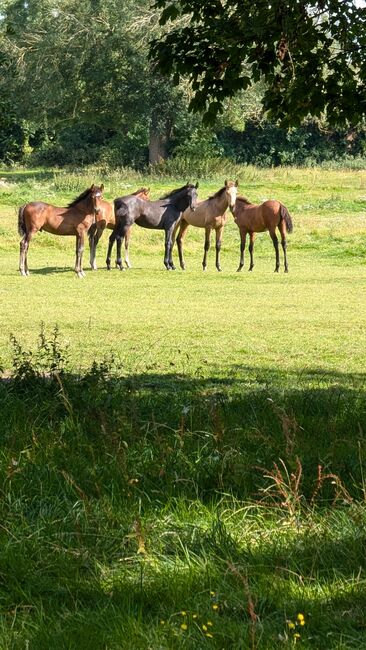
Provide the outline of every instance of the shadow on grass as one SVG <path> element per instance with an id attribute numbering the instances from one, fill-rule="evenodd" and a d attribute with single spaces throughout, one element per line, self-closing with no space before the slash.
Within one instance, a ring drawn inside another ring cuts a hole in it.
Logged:
<path id="1" fill-rule="evenodd" d="M 287 629 L 285 621 L 304 611 L 307 625 L 301 632 L 303 647 L 336 648 L 347 634 L 347 647 L 363 647 L 366 626 L 364 579 L 366 552 L 363 473 L 366 423 L 365 376 L 316 370 L 282 374 L 279 370 L 235 366 L 228 378 L 146 373 L 124 376 L 101 363 L 80 376 L 48 370 L 43 377 L 28 363 L 0 383 L 1 418 L 0 423 L 2 488 L 0 564 L 4 647 L 23 648 L 27 641 L 38 650 L 54 648 L 166 648 L 187 647 L 248 648 L 255 636 L 258 648 L 276 648 Z M 213 639 L 205 638 L 201 626 L 213 618 Z M 188 611 L 188 633 L 181 629 L 181 610 Z M 257 617 L 255 627 L 248 614 L 251 601 Z M 319 464 L 327 478 L 319 482 Z M 313 495 L 320 509 L 309 507 Z M 191 617 L 197 611 L 199 626 Z M 243 501 L 255 510 L 246 510 Z"/>

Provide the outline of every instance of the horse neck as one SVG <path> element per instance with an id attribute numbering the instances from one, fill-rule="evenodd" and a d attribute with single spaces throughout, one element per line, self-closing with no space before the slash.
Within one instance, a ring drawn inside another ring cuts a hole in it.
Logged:
<path id="1" fill-rule="evenodd" d="M 216 213 L 217 211 L 217 216 L 220 216 L 225 212 L 229 205 L 229 203 L 226 191 L 220 195 L 209 199 L 209 205 L 212 211 Z"/>
<path id="2" fill-rule="evenodd" d="M 85 214 L 90 214 L 94 213 L 94 205 L 93 200 L 91 195 L 89 195 L 77 203 L 74 207 L 75 208 Z"/>
<path id="3" fill-rule="evenodd" d="M 182 212 L 189 207 L 190 202 L 190 198 L 188 193 L 185 191 L 175 196 L 177 197 L 172 197 L 172 199 L 171 204 L 175 206 L 180 212 Z"/>

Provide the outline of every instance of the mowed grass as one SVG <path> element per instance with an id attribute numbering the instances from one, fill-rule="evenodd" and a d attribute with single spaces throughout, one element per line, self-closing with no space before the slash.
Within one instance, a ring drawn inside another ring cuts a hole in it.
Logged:
<path id="1" fill-rule="evenodd" d="M 130 371 L 154 363 L 166 372 L 173 362 L 178 372 L 194 372 L 204 367 L 208 374 L 230 375 L 236 366 L 280 368 L 284 370 L 315 368 L 360 371 L 364 368 L 363 336 L 366 302 L 363 298 L 366 274 L 366 172 L 327 172 L 323 170 L 280 170 L 262 171 L 244 168 L 239 179 L 241 192 L 254 202 L 275 196 L 289 208 L 294 224 L 294 234 L 289 237 L 288 252 L 290 271 L 289 276 L 274 274 L 274 249 L 267 233 L 259 235 L 255 247 L 255 267 L 253 272 L 236 273 L 239 256 L 239 234 L 231 216 L 224 234 L 222 254 L 223 274 L 218 274 L 214 267 L 214 236 L 207 273 L 203 274 L 201 268 L 204 232 L 190 228 L 185 242 L 186 272 L 166 273 L 163 264 L 163 234 L 134 227 L 130 253 L 133 269 L 124 273 L 105 271 L 105 257 L 109 231 L 105 233 L 98 247 L 98 273 L 88 272 L 84 281 L 78 282 L 73 271 L 75 238 L 53 237 L 41 232 L 31 243 L 29 254 L 30 277 L 25 279 L 17 275 L 19 237 L 16 230 L 16 206 L 35 197 L 63 204 L 70 200 L 93 180 L 106 182 L 106 198 L 136 189 L 141 184 L 151 185 L 152 198 L 183 183 L 182 179 L 154 183 L 151 178 L 108 182 L 108 178 L 76 177 L 64 174 L 66 190 L 62 186 L 62 171 L 46 182 L 43 190 L 41 181 L 23 183 L 12 175 L 2 197 L 1 219 L 0 264 L 2 302 L 0 354 L 9 365 L 9 336 L 12 332 L 28 345 L 35 343 L 41 320 L 50 325 L 58 323 L 69 344 L 73 367 L 87 367 L 93 359 L 112 352 Z M 201 183 L 200 196 L 204 198 L 221 187 L 224 179 Z M 88 249 L 86 245 L 83 267 L 88 271 Z"/>
<path id="2" fill-rule="evenodd" d="M 231 215 L 224 234 L 221 275 L 214 270 L 214 238 L 207 273 L 202 273 L 203 231 L 190 229 L 185 242 L 186 271 L 166 272 L 163 266 L 163 234 L 134 227 L 130 253 L 133 269 L 105 271 L 106 233 L 98 247 L 98 272 L 89 271 L 87 246 L 84 258 L 85 277 L 82 281 L 73 274 L 75 240 L 38 234 L 29 251 L 30 276 L 22 279 L 17 272 L 19 239 L 16 229 L 16 207 L 35 198 L 65 205 L 93 181 L 106 184 L 106 199 L 149 185 L 153 199 L 189 179 L 144 178 L 124 172 L 0 171 L 0 285 L 1 307 L 0 358 L 4 373 L 0 386 L 1 493 L 0 564 L 0 649 L 144 649 L 205 648 L 230 649 L 300 647 L 323 649 L 366 648 L 365 456 L 366 408 L 365 396 L 366 172 L 290 169 L 260 170 L 248 167 L 235 169 L 241 193 L 254 202 L 276 197 L 289 208 L 295 228 L 288 242 L 289 274 L 274 274 L 274 250 L 267 232 L 256 238 L 254 271 L 238 274 L 239 236 Z M 225 177 L 199 181 L 202 199 L 222 187 Z"/>

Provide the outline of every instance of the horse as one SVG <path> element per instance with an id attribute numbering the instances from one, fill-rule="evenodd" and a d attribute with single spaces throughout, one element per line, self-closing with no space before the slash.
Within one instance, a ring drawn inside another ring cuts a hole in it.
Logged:
<path id="1" fill-rule="evenodd" d="M 235 205 L 231 210 L 235 222 L 239 228 L 241 240 L 240 253 L 240 261 L 237 271 L 240 272 L 244 264 L 244 254 L 246 242 L 246 237 L 249 232 L 250 240 L 249 248 L 250 256 L 250 264 L 249 271 L 252 271 L 254 265 L 253 256 L 255 233 L 268 230 L 275 248 L 276 260 L 275 272 L 279 272 L 280 263 L 278 239 L 276 235 L 276 229 L 277 227 L 281 235 L 281 241 L 284 257 L 284 269 L 287 274 L 288 268 L 286 250 L 287 246 L 286 239 L 286 234 L 293 232 L 293 225 L 291 217 L 287 208 L 282 204 L 275 200 L 268 200 L 258 205 L 252 204 L 244 197 L 237 197 Z"/>
<path id="2" fill-rule="evenodd" d="M 207 256 L 210 246 L 211 231 L 215 229 L 216 237 L 216 269 L 221 272 L 220 261 L 220 253 L 223 230 L 228 217 L 225 213 L 228 207 L 234 208 L 237 193 L 238 181 L 231 181 L 225 180 L 225 184 L 223 188 L 207 199 L 198 203 L 194 212 L 187 208 L 183 213 L 179 225 L 179 231 L 176 240 L 179 256 L 180 266 L 184 271 L 186 267 L 183 255 L 183 240 L 190 225 L 205 229 L 204 255 L 202 265 L 205 272 L 207 263 Z"/>
<path id="3" fill-rule="evenodd" d="M 174 190 L 155 201 L 145 201 L 136 196 L 131 196 L 126 200 L 121 200 L 115 208 L 116 227 L 110 237 L 106 263 L 110 270 L 110 260 L 113 243 L 117 239 L 117 257 L 116 264 L 120 270 L 124 270 L 120 253 L 122 241 L 131 227 L 135 222 L 143 228 L 165 230 L 165 247 L 164 264 L 167 270 L 175 270 L 172 258 L 173 234 L 181 215 L 188 207 L 194 212 L 197 201 L 197 191 L 198 185 L 188 184 Z"/>
<path id="4" fill-rule="evenodd" d="M 27 257 L 29 245 L 32 238 L 37 232 L 41 230 L 57 235 L 76 236 L 76 250 L 75 273 L 80 277 L 85 276 L 82 266 L 82 258 L 85 234 L 94 222 L 100 210 L 104 185 L 98 186 L 93 184 L 65 207 L 58 207 L 42 202 L 31 202 L 20 207 L 18 213 L 18 230 L 22 238 L 20 242 L 20 251 L 19 270 L 22 276 L 29 276 Z"/>
<path id="5" fill-rule="evenodd" d="M 100 210 L 96 217 L 96 221 L 89 229 L 88 233 L 90 252 L 90 265 L 93 270 L 97 270 L 96 259 L 96 248 L 101 236 L 106 228 L 113 230 L 116 224 L 115 215 L 115 209 L 116 201 L 123 201 L 129 197 L 125 196 L 115 200 L 114 205 L 105 200 L 101 200 Z M 137 196 L 144 200 L 149 200 L 150 188 L 142 188 L 127 196 Z M 130 230 L 127 231 L 125 239 L 125 262 L 127 267 L 131 268 L 128 252 L 130 236 Z"/>

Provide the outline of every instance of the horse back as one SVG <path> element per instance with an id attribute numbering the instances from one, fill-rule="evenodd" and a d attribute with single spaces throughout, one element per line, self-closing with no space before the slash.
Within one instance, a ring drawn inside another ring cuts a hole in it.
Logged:
<path id="1" fill-rule="evenodd" d="M 182 214 L 182 220 L 186 221 L 190 225 L 201 228 L 210 228 L 214 229 L 222 227 L 227 222 L 227 216 L 224 210 L 224 214 L 219 214 L 211 200 L 207 199 L 198 202 L 194 211 L 188 207 Z"/>

